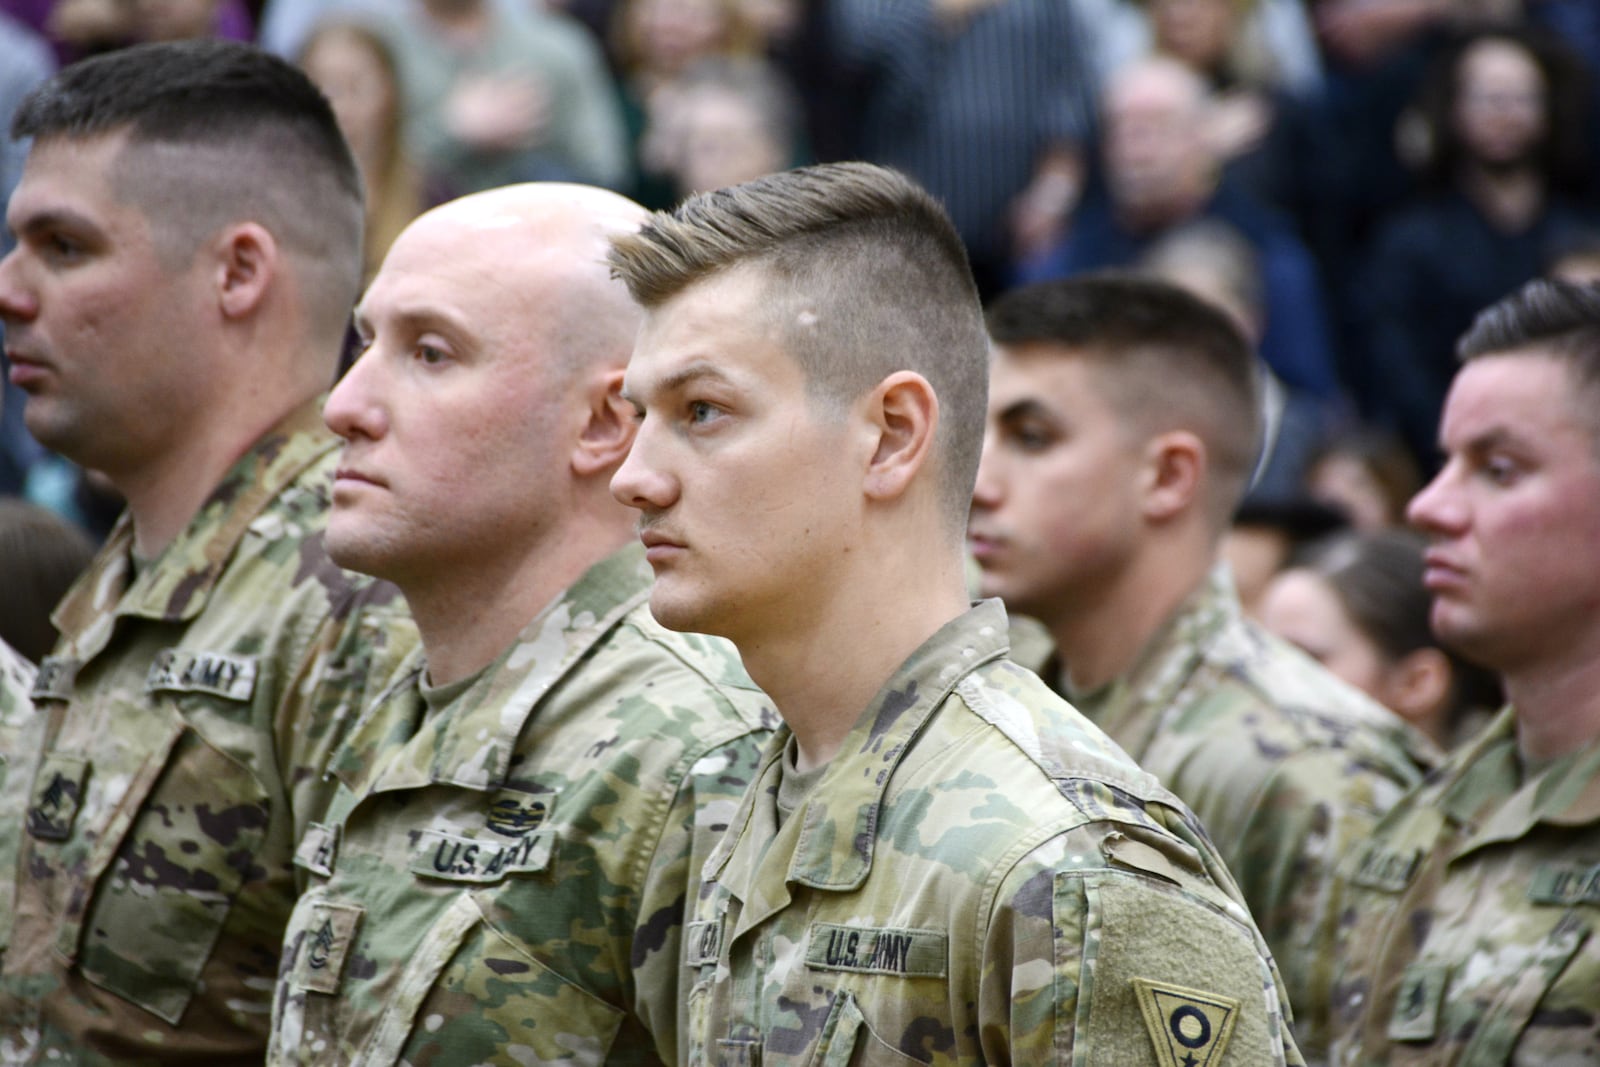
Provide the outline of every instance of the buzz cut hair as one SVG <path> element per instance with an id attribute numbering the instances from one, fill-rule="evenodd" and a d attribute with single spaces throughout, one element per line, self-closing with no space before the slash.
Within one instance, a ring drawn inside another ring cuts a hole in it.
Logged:
<path id="1" fill-rule="evenodd" d="M 1171 283 L 1134 275 L 1103 272 L 1030 285 L 1001 295 L 988 310 L 991 340 L 999 347 L 1047 346 L 1093 362 L 1106 386 L 1105 395 L 1133 430 L 1148 436 L 1182 429 L 1196 434 L 1206 446 L 1209 475 L 1204 501 L 1208 517 L 1220 536 L 1247 489 L 1259 453 L 1261 433 L 1261 373 L 1256 356 L 1242 332 L 1223 311 Z"/>
<path id="2" fill-rule="evenodd" d="M 655 213 L 638 233 L 613 238 L 609 259 L 614 273 L 644 309 L 652 311 L 696 283 L 739 267 L 756 269 L 766 285 L 766 311 L 777 340 L 803 371 L 809 399 L 818 409 L 837 415 L 889 375 L 904 370 L 923 375 L 938 397 L 940 416 L 935 440 L 940 500 L 953 537 L 964 531 L 982 446 L 987 390 L 987 344 L 980 301 L 964 245 L 939 202 L 905 175 L 876 165 L 852 162 L 798 168 L 689 198 L 672 211 Z"/>
<path id="3" fill-rule="evenodd" d="M 269 231 L 282 250 L 296 260 L 313 327 L 320 335 L 341 336 L 361 281 L 364 198 L 361 175 L 325 97 L 298 68 L 251 45 L 209 39 L 138 45 L 71 64 L 28 94 L 14 114 L 10 130 L 13 139 L 33 138 L 36 143 L 126 135 L 111 181 L 118 195 L 147 215 L 161 262 L 171 270 L 189 263 L 202 242 L 232 222 L 255 221 Z"/>

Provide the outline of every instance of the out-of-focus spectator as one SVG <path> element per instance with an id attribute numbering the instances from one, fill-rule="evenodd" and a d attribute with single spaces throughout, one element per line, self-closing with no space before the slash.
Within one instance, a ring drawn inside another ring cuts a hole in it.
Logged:
<path id="1" fill-rule="evenodd" d="M 133 36 L 140 41 L 168 41 L 227 35 L 222 16 L 224 7 L 222 0 L 131 0 Z M 253 29 L 246 29 L 246 39 L 253 38 Z"/>
<path id="2" fill-rule="evenodd" d="M 682 136 L 678 121 L 682 111 L 678 106 L 684 77 L 691 68 L 717 58 L 752 58 L 760 53 L 760 36 L 746 18 L 738 0 L 623 0 L 614 8 L 611 35 L 627 129 L 635 153 L 636 183 L 632 191 L 639 202 L 650 208 L 669 208 L 681 191 L 676 175 L 680 163 Z"/>
<path id="3" fill-rule="evenodd" d="M 672 107 L 678 142 L 675 175 L 678 197 L 735 185 L 794 165 L 800 119 L 798 102 L 780 71 L 762 59 L 710 60 L 688 73 L 677 90 Z"/>
<path id="4" fill-rule="evenodd" d="M 1207 130 L 1214 116 L 1211 93 L 1199 75 L 1175 60 L 1155 56 L 1129 64 L 1108 83 L 1103 100 L 1100 154 L 1104 180 L 1093 182 L 1064 239 L 1020 267 L 1021 281 L 1037 281 L 1105 268 L 1132 267 L 1157 240 L 1181 226 L 1205 218 L 1221 219 L 1240 231 L 1256 249 L 1264 282 L 1265 327 L 1260 346 L 1261 355 L 1285 381 L 1318 397 L 1335 401 L 1339 395 L 1317 272 L 1308 252 L 1284 221 L 1219 174 L 1220 162 Z"/>
<path id="5" fill-rule="evenodd" d="M 465 193 L 523 180 L 564 179 L 618 188 L 626 181 L 628 169 L 624 131 L 615 92 L 596 41 L 583 26 L 562 15 L 482 0 L 410 0 L 395 20 L 396 57 L 404 95 L 407 137 L 428 182 L 438 181 L 451 193 Z"/>
<path id="6" fill-rule="evenodd" d="M 1059 0 L 830 0 L 830 41 L 838 60 L 861 77 L 861 157 L 907 172 L 944 204 L 968 248 L 979 287 L 986 296 L 1002 288 L 1016 245 L 1032 250 L 1048 244 L 1059 232 L 1082 187 L 1080 149 L 1093 115 L 1094 78 L 1075 10 Z"/>
<path id="7" fill-rule="evenodd" d="M 396 236 L 426 206 L 422 182 L 405 148 L 400 91 L 392 47 L 377 25 L 337 15 L 316 25 L 299 56 L 299 65 L 328 98 L 339 125 L 359 165 L 366 188 L 366 210 L 364 282 L 371 279 Z"/>
<path id="8" fill-rule="evenodd" d="M 1410 723 L 1446 751 L 1459 745 L 1485 726 L 1502 699 L 1494 676 L 1461 660 L 1441 647 L 1429 628 L 1430 596 L 1423 584 L 1425 540 L 1409 531 L 1392 531 L 1340 534 L 1312 546 L 1302 557 L 1272 579 L 1259 602 L 1259 616 L 1264 626 L 1301 648 L 1336 675 L 1360 689 Z"/>
<path id="9" fill-rule="evenodd" d="M 1400 432 L 1420 460 L 1431 466 L 1440 409 L 1455 368 L 1454 345 L 1477 311 L 1541 272 L 1552 243 L 1593 223 L 1593 215 L 1579 200 L 1589 181 L 1587 102 L 1577 61 L 1556 42 L 1519 27 L 1468 32 L 1441 55 L 1421 99 L 1416 130 L 1426 194 L 1394 215 L 1379 231 L 1358 292 L 1368 336 L 1358 355 L 1369 362 L 1372 390 L 1363 407 Z"/>
<path id="10" fill-rule="evenodd" d="M 1346 432 L 1326 442 L 1314 458 L 1304 480 L 1311 498 L 1343 513 L 1353 528 L 1366 533 L 1402 526 L 1406 504 L 1422 486 L 1420 470 L 1403 441 L 1390 432 L 1364 426 Z"/>
<path id="11" fill-rule="evenodd" d="M 18 499 L 0 498 L 0 591 L 0 639 L 37 664 L 54 647 L 58 634 L 49 617 L 53 609 L 94 555 L 94 544 L 77 528 L 49 510 Z"/>
<path id="12" fill-rule="evenodd" d="M 1344 528 L 1347 524 L 1341 512 L 1304 496 L 1284 498 L 1248 498 L 1241 504 L 1223 541 L 1222 554 L 1232 573 L 1242 607 L 1247 615 L 1256 616 L 1261 596 L 1272 579 L 1285 568 L 1299 551 L 1319 539 Z"/>
<path id="13" fill-rule="evenodd" d="M 1552 249 L 1543 274 L 1550 279 L 1578 284 L 1600 284 L 1600 228 L 1571 233 L 1555 243 Z M 1600 69 L 1594 73 L 1600 77 Z"/>
<path id="14" fill-rule="evenodd" d="M 59 61 L 64 63 L 141 40 L 171 39 L 213 36 L 250 42 L 254 36 L 253 21 L 246 0 L 0 0 L 0 9 L 46 37 L 54 47 Z"/>

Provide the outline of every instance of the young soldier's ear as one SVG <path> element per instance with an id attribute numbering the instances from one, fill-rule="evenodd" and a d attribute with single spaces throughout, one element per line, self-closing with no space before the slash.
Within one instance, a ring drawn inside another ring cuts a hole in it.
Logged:
<path id="1" fill-rule="evenodd" d="M 1188 431 L 1176 430 L 1161 434 L 1151 440 L 1146 449 L 1146 464 L 1142 476 L 1144 482 L 1142 508 L 1144 515 L 1154 521 L 1167 521 L 1195 505 L 1200 495 L 1207 462 L 1205 445 L 1198 436 Z"/>
<path id="2" fill-rule="evenodd" d="M 939 415 L 939 402 L 933 387 L 922 375 L 909 371 L 899 371 L 883 379 L 868 396 L 866 415 L 875 438 L 873 451 L 865 475 L 864 490 L 871 500 L 891 500 L 904 494 L 931 456 Z"/>
<path id="3" fill-rule="evenodd" d="M 279 253 L 275 240 L 268 230 L 253 221 L 229 226 L 216 238 L 216 278 L 221 309 L 226 317 L 236 319 L 246 316 L 260 306 L 276 275 Z"/>
<path id="4" fill-rule="evenodd" d="M 583 423 L 571 460 L 574 473 L 581 477 L 612 472 L 623 462 L 632 443 L 637 426 L 631 406 L 620 396 L 625 371 L 619 368 L 592 377 L 584 394 L 585 404 Z"/>

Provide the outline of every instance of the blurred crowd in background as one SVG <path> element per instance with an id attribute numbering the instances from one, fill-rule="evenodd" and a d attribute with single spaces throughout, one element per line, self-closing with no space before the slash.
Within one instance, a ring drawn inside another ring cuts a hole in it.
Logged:
<path id="1" fill-rule="evenodd" d="M 685 196 L 807 162 L 862 158 L 905 170 L 948 205 L 986 299 L 1020 283 L 1108 268 L 1150 272 L 1190 288 L 1225 308 L 1258 344 L 1268 384 L 1270 440 L 1229 551 L 1247 605 L 1291 630 L 1310 613 L 1323 623 L 1297 641 L 1328 646 L 1339 621 L 1364 650 L 1346 675 L 1392 706 L 1410 699 L 1361 682 L 1359 663 L 1396 665 L 1431 644 L 1417 543 L 1399 532 L 1405 503 L 1437 464 L 1434 436 L 1458 337 L 1478 311 L 1534 276 L 1600 280 L 1600 78 L 1600 4 L 1586 0 L 610 0 L 0 0 L 0 115 L 61 63 L 137 42 L 212 35 L 247 40 L 299 62 L 329 97 L 368 182 L 368 277 L 400 230 L 423 209 L 462 194 L 517 181 L 557 179 L 604 185 L 660 209 Z M 0 432 L 3 580 L 48 610 L 119 510 L 93 477 L 42 451 L 21 425 L 22 395 L 7 386 Z M 1494 705 L 1495 696 L 1455 674 L 1449 716 Z M 0 148 L 0 192 L 16 184 L 27 145 Z M 36 659 L 54 638 L 9 626 L 2 636 Z M 1460 723 L 1414 719 L 1444 741 Z M 1331 667 L 1341 649 L 1312 648 Z"/>

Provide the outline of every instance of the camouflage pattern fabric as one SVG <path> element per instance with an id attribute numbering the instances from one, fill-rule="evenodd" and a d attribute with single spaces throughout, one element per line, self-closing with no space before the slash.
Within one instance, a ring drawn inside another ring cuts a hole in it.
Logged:
<path id="1" fill-rule="evenodd" d="M 728 832 L 708 863 L 686 940 L 691 1064 L 1034 1064 L 1250 1067 L 1302 1062 L 1285 1025 L 1282 984 L 1229 876 L 1187 809 L 1034 675 L 1005 659 L 1007 619 L 998 601 L 987 601 L 948 624 L 913 654 L 877 695 L 805 801 L 780 827 L 775 804 L 787 727 L 776 734 Z"/>
<path id="2" fill-rule="evenodd" d="M 1432 743 L 1294 648 L 1244 619 L 1227 570 L 1219 566 L 1142 651 L 1132 671 L 1090 694 L 1068 694 L 1079 708 L 1192 808 L 1235 877 L 1276 958 L 1295 1007 L 1326 1002 L 1329 989 L 1334 916 L 1327 896 L 1334 864 L 1366 838 L 1372 826 L 1439 756 Z M 1296 1024 L 1296 1036 L 1308 1058 L 1326 1046 L 1326 1036 L 1308 1021 Z"/>
<path id="3" fill-rule="evenodd" d="M 1333 1062 L 1341 1065 L 1566 1067 L 1600 1062 L 1600 742 L 1565 757 L 1525 780 L 1515 745 L 1515 713 L 1508 708 L 1486 733 L 1403 799 L 1378 826 L 1368 843 L 1338 868 L 1341 936 L 1333 1004 Z"/>
<path id="4" fill-rule="evenodd" d="M 320 774 L 340 732 L 356 719 L 370 679 L 385 682 L 416 642 L 396 589 L 344 573 L 326 559 L 322 534 L 338 440 L 324 430 L 314 402 L 268 433 L 231 469 L 185 531 L 156 559 L 133 574 L 131 525 L 125 517 L 54 615 L 63 640 L 39 668 L 32 697 L 44 722 L 41 761 L 32 781 L 21 844 L 14 931 L 0 980 L 0 1062 L 77 1064 L 260 1063 L 267 1044 L 272 990 L 283 932 L 297 892 L 293 843 L 332 790 Z"/>
<path id="5" fill-rule="evenodd" d="M 34 766 L 40 749 L 42 720 L 36 714 L 29 696 L 35 675 L 35 667 L 7 644 L 0 640 L 0 960 L 2 964 L 10 940 L 18 849 Z"/>
<path id="6" fill-rule="evenodd" d="M 314 880 L 290 921 L 269 1061 L 276 1064 L 508 1064 L 677 1062 L 682 1004 L 677 982 L 685 898 L 743 792 L 776 717 L 726 641 L 665 631 L 648 612 L 649 569 L 637 544 L 598 564 L 534 620 L 501 658 L 444 706 L 429 710 L 419 690 L 420 665 L 385 697 L 349 740 L 334 763 L 340 787 L 327 819 L 307 837 L 298 859 Z"/>

